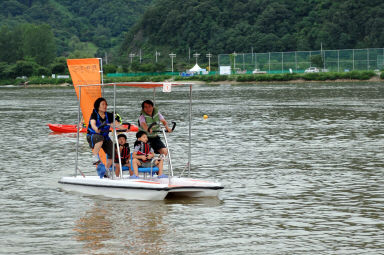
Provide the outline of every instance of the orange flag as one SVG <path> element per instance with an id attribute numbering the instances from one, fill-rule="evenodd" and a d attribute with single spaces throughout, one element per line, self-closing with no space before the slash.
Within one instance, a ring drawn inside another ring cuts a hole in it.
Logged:
<path id="1" fill-rule="evenodd" d="M 67 62 L 68 67 L 78 99 L 79 99 L 79 89 L 78 85 L 86 85 L 101 84 L 100 71 L 99 59 L 95 58 L 91 58 L 89 59 L 68 59 Z M 91 115 L 93 110 L 93 104 L 97 98 L 101 97 L 101 86 L 90 86 L 88 87 L 81 87 L 81 98 L 80 105 L 83 116 L 84 121 L 87 126 Z"/>

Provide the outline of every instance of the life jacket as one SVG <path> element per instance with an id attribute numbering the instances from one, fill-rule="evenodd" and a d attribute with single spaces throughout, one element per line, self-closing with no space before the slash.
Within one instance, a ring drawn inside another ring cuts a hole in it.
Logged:
<path id="1" fill-rule="evenodd" d="M 160 131 L 160 125 L 159 127 L 160 122 L 159 113 L 157 107 L 153 107 L 153 111 L 152 116 L 149 115 L 144 112 L 144 110 L 141 111 L 141 116 L 142 114 L 145 118 L 145 121 L 148 127 L 153 123 L 156 122 L 156 125 L 152 126 L 151 130 L 154 131 Z M 146 131 L 145 131 L 140 125 L 139 130 L 144 131 L 147 133 L 147 136 L 152 138 L 158 136 L 158 134 L 159 133 L 155 132 L 150 133 Z"/>
<path id="2" fill-rule="evenodd" d="M 136 140 L 134 146 L 135 147 L 139 145 L 140 146 L 139 148 L 139 152 L 138 150 L 137 155 L 146 155 L 150 154 L 151 148 L 150 144 L 148 143 L 146 143 Z M 147 162 L 147 160 L 142 160 L 143 162 Z"/>
<path id="3" fill-rule="evenodd" d="M 107 111 L 105 114 L 106 118 L 105 122 L 106 124 L 102 126 L 103 122 L 101 122 L 101 118 L 97 111 L 94 108 L 94 112 L 97 114 L 96 125 L 100 130 L 100 134 L 103 135 L 105 139 L 109 140 L 110 139 L 109 136 L 110 125 L 108 124 L 111 124 L 108 119 L 108 116 Z M 92 135 L 97 134 L 91 125 L 91 120 L 90 118 L 88 126 L 88 130 L 87 134 Z M 103 126 L 100 128 L 98 127 Z"/>
<path id="4" fill-rule="evenodd" d="M 124 145 L 122 151 L 121 150 L 120 155 L 121 159 L 129 160 L 130 156 L 130 151 L 129 144 L 127 143 L 125 144 Z M 115 153 L 115 161 L 118 161 L 118 153 Z"/>

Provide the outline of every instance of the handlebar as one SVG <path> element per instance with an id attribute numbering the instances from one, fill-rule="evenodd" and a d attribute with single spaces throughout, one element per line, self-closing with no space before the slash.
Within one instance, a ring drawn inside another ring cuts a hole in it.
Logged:
<path id="1" fill-rule="evenodd" d="M 127 125 L 128 126 L 127 129 L 116 129 L 116 132 L 126 132 L 130 131 L 131 125 L 130 123 L 122 123 L 122 125 Z M 109 132 L 111 132 L 114 130 L 109 130 Z"/>
<path id="2" fill-rule="evenodd" d="M 157 124 L 156 122 L 152 123 L 148 128 L 148 132 L 150 132 L 150 130 L 151 130 L 153 126 Z M 171 130 L 174 131 L 174 130 L 176 126 L 176 122 L 171 121 L 173 122 L 171 122 L 173 125 Z M 154 132 L 162 132 L 160 131 L 151 131 Z M 167 132 L 168 132 L 168 130 L 164 131 Z"/>

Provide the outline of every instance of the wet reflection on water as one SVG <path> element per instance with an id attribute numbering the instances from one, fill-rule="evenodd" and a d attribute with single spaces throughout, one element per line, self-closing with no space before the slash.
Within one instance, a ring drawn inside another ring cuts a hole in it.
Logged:
<path id="1" fill-rule="evenodd" d="M 0 202 L 2 206 L 0 221 L 0 253 L 13 254 L 236 254 L 383 254 L 384 218 L 384 125 L 384 85 L 380 83 L 315 84 L 199 85 L 194 88 L 193 147 L 192 175 L 219 180 L 226 186 L 219 198 L 201 199 L 180 198 L 154 202 L 119 201 L 62 191 L 57 181 L 61 176 L 73 174 L 76 137 L 72 134 L 50 134 L 47 123 L 74 123 L 77 118 L 77 108 L 74 90 L 70 88 L 37 89 L 0 88 L 0 130 L 3 135 L 0 144 L 2 159 L 0 166 Z M 169 136 L 176 174 L 184 169 L 186 162 L 188 123 L 187 89 L 175 90 L 170 95 L 158 93 L 156 100 L 167 119 L 178 123 L 176 131 Z M 125 121 L 136 122 L 141 101 L 153 96 L 137 88 L 129 92 L 119 90 L 118 111 Z M 91 155 L 83 133 L 79 150 L 80 168 L 85 174 L 94 174 L 94 168 L 90 166 Z M 127 134 L 131 145 L 134 140 L 134 134 Z M 112 98 L 112 94 L 107 91 L 106 98 Z M 202 119 L 205 113 L 209 119 Z"/>
<path id="2" fill-rule="evenodd" d="M 163 202 L 155 202 L 156 206 L 152 203 L 140 202 L 112 201 L 101 200 L 96 202 L 81 218 L 77 220 L 75 231 L 78 232 L 76 239 L 85 243 L 84 248 L 84 254 L 115 254 L 124 249 L 129 254 L 155 254 L 161 252 L 164 242 L 164 236 L 168 234 L 167 226 L 163 224 L 163 219 L 166 209 Z"/>

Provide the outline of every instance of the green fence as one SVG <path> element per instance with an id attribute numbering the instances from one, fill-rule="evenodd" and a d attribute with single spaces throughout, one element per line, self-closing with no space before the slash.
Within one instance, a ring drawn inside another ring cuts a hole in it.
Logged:
<path id="1" fill-rule="evenodd" d="M 378 67 L 381 71 L 382 70 L 384 69 L 384 55 L 378 55 L 377 58 Z"/>
<path id="2" fill-rule="evenodd" d="M 144 73 L 109 73 L 108 72 L 107 77 L 126 77 L 143 76 L 152 76 L 167 75 L 172 76 L 179 75 L 179 73 L 177 72 L 146 72 L 148 73 L 142 72 Z"/>
<path id="3" fill-rule="evenodd" d="M 242 73 L 251 71 L 256 69 L 270 73 L 281 73 L 294 72 L 299 73 L 303 72 L 310 67 L 316 67 L 321 70 L 326 71 L 342 72 L 356 70 L 369 70 L 384 69 L 383 57 L 384 53 L 384 48 L 370 48 L 368 49 L 352 49 L 334 50 L 312 51 L 279 52 L 259 53 L 243 53 L 221 54 L 218 57 L 219 66 L 231 66 L 232 72 Z"/>

